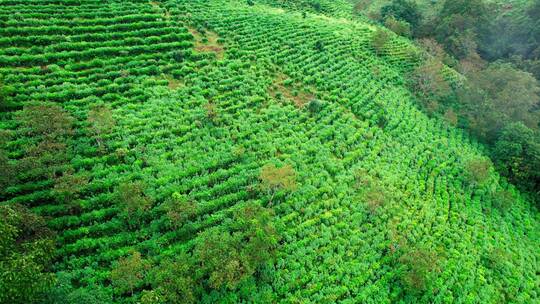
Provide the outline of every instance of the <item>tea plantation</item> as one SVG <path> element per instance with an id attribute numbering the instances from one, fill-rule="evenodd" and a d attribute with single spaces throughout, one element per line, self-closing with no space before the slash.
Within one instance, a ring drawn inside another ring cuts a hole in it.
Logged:
<path id="1" fill-rule="evenodd" d="M 406 39 L 394 36 L 381 52 L 374 49 L 371 42 L 377 27 L 351 17 L 348 1 L 329 1 L 326 14 L 317 14 L 297 1 L 171 0 L 0 0 L 1 170 L 5 171 L 0 197 L 2 206 L 22 205 L 43 218 L 54 242 L 53 257 L 35 271 L 51 274 L 44 289 L 28 299 L 24 296 L 39 288 L 0 286 L 0 303 L 540 303 L 540 217 L 532 202 L 493 170 L 483 147 L 466 133 L 420 111 L 405 83 L 404 73 L 417 64 L 416 48 Z M 3 282 L 14 282 L 10 260 L 2 258 L 0 270 Z M 459 82 L 459 75 L 448 68 L 447 76 Z"/>

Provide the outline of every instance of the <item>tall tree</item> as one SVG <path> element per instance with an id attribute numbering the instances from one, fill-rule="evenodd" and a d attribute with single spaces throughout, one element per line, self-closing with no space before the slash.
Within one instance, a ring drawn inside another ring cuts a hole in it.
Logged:
<path id="1" fill-rule="evenodd" d="M 164 204 L 163 207 L 166 212 L 166 214 L 172 228 L 176 229 L 182 226 L 189 220 L 196 215 L 197 211 L 197 206 L 194 201 L 185 195 L 180 194 L 175 192 Z"/>
<path id="2" fill-rule="evenodd" d="M 54 256 L 54 233 L 48 229 L 44 220 L 23 206 L 17 205 L 0 205 L 0 303 L 33 303 L 42 298 L 51 287 L 55 278 L 50 270 L 52 260 Z"/>
<path id="3" fill-rule="evenodd" d="M 209 286 L 218 289 L 223 287 L 234 289 L 243 281 L 254 274 L 256 270 L 271 260 L 274 256 L 278 241 L 278 235 L 271 220 L 271 211 L 258 205 L 245 207 L 236 212 L 232 221 L 228 223 L 228 229 L 221 227 L 211 228 L 202 233 L 194 249 L 194 254 L 201 267 L 202 271 L 207 274 Z"/>
<path id="4" fill-rule="evenodd" d="M 73 134 L 73 128 L 72 128 L 74 120 L 71 116 L 58 105 L 42 103 L 44 104 L 38 104 L 25 106 L 23 110 L 17 114 L 17 118 L 26 133 L 32 136 L 42 136 L 50 138 L 58 138 Z"/>
<path id="5" fill-rule="evenodd" d="M 540 88 L 536 79 L 530 74 L 516 69 L 509 64 L 492 64 L 486 69 L 470 75 L 468 85 L 458 90 L 458 96 L 463 107 L 464 113 L 468 118 L 470 127 L 476 135 L 489 142 L 495 140 L 497 133 L 506 125 L 513 122 L 520 122 L 533 129 L 538 128 L 539 116 L 535 109 L 540 99 Z"/>
<path id="6" fill-rule="evenodd" d="M 491 171 L 492 166 L 491 162 L 487 159 L 478 157 L 467 160 L 465 164 L 466 175 L 470 184 L 474 186 L 479 185 L 483 185 L 489 179 Z"/>
<path id="7" fill-rule="evenodd" d="M 23 110 L 17 113 L 16 117 L 21 126 L 20 131 L 31 138 L 24 142 L 25 156 L 18 162 L 19 171 L 25 173 L 25 178 L 36 178 L 41 177 L 54 178 L 65 169 L 61 166 L 66 165 L 68 157 L 67 142 L 70 136 L 74 134 L 73 125 L 74 120 L 70 114 L 57 105 L 44 103 L 40 104 L 26 106 Z"/>
<path id="8" fill-rule="evenodd" d="M 385 30 L 378 28 L 373 34 L 371 44 L 377 54 L 382 54 L 390 40 L 390 34 Z"/>
<path id="9" fill-rule="evenodd" d="M 16 172 L 15 167 L 13 163 L 9 158 L 8 153 L 5 149 L 7 143 L 10 139 L 11 133 L 6 131 L 0 130 L 0 172 L 3 172 L 0 175 L 0 196 L 4 190 L 15 182 Z"/>
<path id="10" fill-rule="evenodd" d="M 483 0 L 446 0 L 438 17 L 437 25 L 434 31 L 437 39 L 440 43 L 444 45 L 447 51 L 459 59 L 464 58 L 471 55 L 471 53 L 476 53 L 478 37 L 486 34 L 489 21 L 489 11 L 488 7 Z"/>
<path id="11" fill-rule="evenodd" d="M 196 272 L 195 262 L 191 256 L 185 253 L 181 253 L 173 258 L 168 258 L 161 261 L 160 265 L 152 271 L 152 280 L 153 294 L 148 294 L 147 297 L 151 295 L 162 302 L 184 304 L 197 303 L 199 284 Z"/>
<path id="12" fill-rule="evenodd" d="M 417 28 L 421 21 L 422 17 L 417 5 L 416 2 L 407 0 L 393 0 L 388 4 L 381 8 L 381 16 L 385 19 L 391 16 L 399 20 L 405 21 L 412 26 L 413 29 Z"/>
<path id="13" fill-rule="evenodd" d="M 145 195 L 144 190 L 144 183 L 137 181 L 133 182 L 129 182 L 120 184 L 116 192 L 117 200 L 119 204 L 123 209 L 124 213 L 127 218 L 128 224 L 132 227 L 139 223 L 141 218 L 146 210 L 151 207 L 151 202 L 150 198 Z"/>
<path id="14" fill-rule="evenodd" d="M 133 296 L 134 289 L 141 284 L 142 284 L 147 272 L 149 266 L 147 261 L 144 260 L 139 252 L 133 252 L 130 256 L 121 258 L 111 272 L 110 277 L 113 284 L 120 293 L 128 292 Z"/>
<path id="15" fill-rule="evenodd" d="M 444 65 L 437 59 L 433 58 L 425 61 L 413 70 L 410 78 L 414 91 L 421 100 L 424 106 L 428 111 L 432 112 L 436 110 L 439 102 L 449 95 L 451 92 L 451 88 L 449 83 L 444 76 L 443 73 Z"/>
<path id="16" fill-rule="evenodd" d="M 271 204 L 275 194 L 278 190 L 293 191 L 296 187 L 296 174 L 293 168 L 289 165 L 285 165 L 281 167 L 278 167 L 273 164 L 266 164 L 261 170 L 259 178 L 261 183 L 260 187 L 271 194 L 270 203 Z"/>
<path id="17" fill-rule="evenodd" d="M 402 265 L 405 266 L 405 270 L 402 274 L 401 278 L 402 282 L 409 292 L 414 293 L 420 293 L 425 290 L 429 281 L 429 277 L 440 269 L 440 259 L 437 254 L 437 253 L 432 250 L 418 247 L 419 248 L 405 248 L 403 253 L 399 259 Z"/>
<path id="18" fill-rule="evenodd" d="M 498 169 L 512 181 L 527 188 L 532 190 L 536 189 L 536 191 L 540 190 L 540 135 L 529 128 L 522 123 L 518 122 L 507 125 L 501 132 L 495 144 L 493 151 L 493 158 Z"/>
<path id="19" fill-rule="evenodd" d="M 113 118 L 111 109 L 107 105 L 103 104 L 98 104 L 92 106 L 88 114 L 88 122 L 90 126 L 90 130 L 95 139 L 100 149 L 104 148 L 104 137 L 112 132 L 115 125 L 115 119 Z"/>

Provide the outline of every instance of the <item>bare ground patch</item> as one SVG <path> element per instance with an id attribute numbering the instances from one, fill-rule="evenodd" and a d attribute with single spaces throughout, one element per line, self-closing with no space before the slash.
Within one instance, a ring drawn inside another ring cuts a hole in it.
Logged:
<path id="1" fill-rule="evenodd" d="M 278 72 L 271 87 L 269 87 L 269 94 L 275 99 L 279 100 L 284 98 L 285 99 L 292 102 L 297 108 L 302 108 L 306 106 L 315 96 L 314 94 L 298 88 L 298 86 L 293 83 L 288 76 L 283 73 Z"/>
<path id="2" fill-rule="evenodd" d="M 184 85 L 183 81 L 176 79 L 173 76 L 169 75 L 165 75 L 164 79 L 165 78 L 168 82 L 168 86 L 167 87 L 171 90 L 175 90 L 179 88 L 182 88 Z"/>
<path id="3" fill-rule="evenodd" d="M 222 44 L 218 42 L 219 37 L 218 34 L 212 31 L 205 31 L 204 34 L 200 32 L 193 28 L 189 28 L 189 32 L 193 35 L 195 39 L 195 43 L 194 47 L 196 51 L 204 53 L 215 53 L 218 59 L 222 59 L 224 54 L 224 48 Z"/>

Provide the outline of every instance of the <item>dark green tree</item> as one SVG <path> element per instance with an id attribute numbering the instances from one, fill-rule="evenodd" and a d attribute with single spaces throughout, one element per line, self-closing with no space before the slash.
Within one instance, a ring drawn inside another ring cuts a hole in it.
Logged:
<path id="1" fill-rule="evenodd" d="M 393 17 L 398 20 L 405 21 L 412 26 L 413 29 L 417 28 L 421 21 L 422 17 L 417 5 L 416 2 L 407 0 L 392 0 L 391 3 L 386 5 L 381 8 L 381 15 L 385 21 L 389 17 Z"/>
<path id="2" fill-rule="evenodd" d="M 460 59 L 465 58 L 476 52 L 479 38 L 488 33 L 490 10 L 483 0 L 446 0 L 438 17 L 437 24 L 434 31 L 436 39 L 444 46 L 447 52 Z"/>
<path id="3" fill-rule="evenodd" d="M 493 150 L 493 159 L 498 170 L 508 177 L 511 181 L 530 189 L 540 190 L 540 135 L 520 122 L 508 124 L 500 133 Z"/>
<path id="4" fill-rule="evenodd" d="M 470 75 L 468 84 L 458 90 L 458 98 L 462 106 L 462 111 L 469 121 L 469 126 L 475 134 L 487 142 L 491 143 L 496 139 L 498 132 L 508 124 L 515 122 L 521 122 L 528 127 L 533 129 L 537 128 L 540 117 L 535 109 L 540 99 L 540 88 L 536 79 L 530 74 L 516 69 L 509 64 L 491 64 L 488 68 Z"/>

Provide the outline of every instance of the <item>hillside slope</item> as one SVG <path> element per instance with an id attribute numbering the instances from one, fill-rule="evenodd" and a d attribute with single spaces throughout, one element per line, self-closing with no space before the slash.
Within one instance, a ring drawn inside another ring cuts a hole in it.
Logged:
<path id="1" fill-rule="evenodd" d="M 100 286 L 112 291 L 109 278 L 113 263 L 135 249 L 152 261 L 190 251 L 200 232 L 222 223 L 235 209 L 250 204 L 268 205 L 270 194 L 255 190 L 260 170 L 266 163 L 289 164 L 296 170 L 297 188 L 292 193 L 278 192 L 272 203 L 282 238 L 275 264 L 256 279 L 248 281 L 237 291 L 219 290 L 202 296 L 206 303 L 269 302 L 296 303 L 534 303 L 539 301 L 540 217 L 523 197 L 492 170 L 488 182 L 476 186 L 467 179 L 466 161 L 483 157 L 482 148 L 462 132 L 420 112 L 403 82 L 403 71 L 411 65 L 407 42 L 397 37 L 381 57 L 370 48 L 373 26 L 353 21 L 291 11 L 261 4 L 250 6 L 243 1 L 193 1 L 7 0 L 0 1 L 0 75 L 4 84 L 13 87 L 9 109 L 3 112 L 0 127 L 16 134 L 6 146 L 12 159 L 21 158 L 26 135 L 15 120 L 14 111 L 33 101 L 58 103 L 77 119 L 77 130 L 69 144 L 74 175 L 87 175 L 89 182 L 82 191 L 76 211 L 54 196 L 52 179 L 27 179 L 5 190 L 0 199 L 8 203 L 22 203 L 48 218 L 50 227 L 58 231 L 58 260 L 53 269 L 66 275 L 75 287 Z M 137 228 L 126 226 L 114 195 L 117 185 L 130 180 L 144 181 L 145 193 L 154 202 Z M 438 267 L 430 274 L 422 292 L 409 291 L 402 277 L 409 267 L 400 254 L 403 247 L 436 253 Z M 113 132 L 106 137 L 107 152 L 100 152 L 90 134 L 87 118 L 90 107 L 100 101 L 111 105 L 116 122 Z M 191 222 L 178 229 L 169 229 L 161 204 L 176 191 L 197 201 L 197 214 Z M 498 191 L 509 190 L 514 203 L 505 214 L 494 208 Z M 133 295 L 114 293 L 114 302 L 134 303 L 147 286 L 142 284 Z M 319 100 L 317 108 L 309 107 L 312 100 Z M 216 119 L 206 119 L 210 108 Z M 385 199 L 373 199 L 375 191 Z"/>

